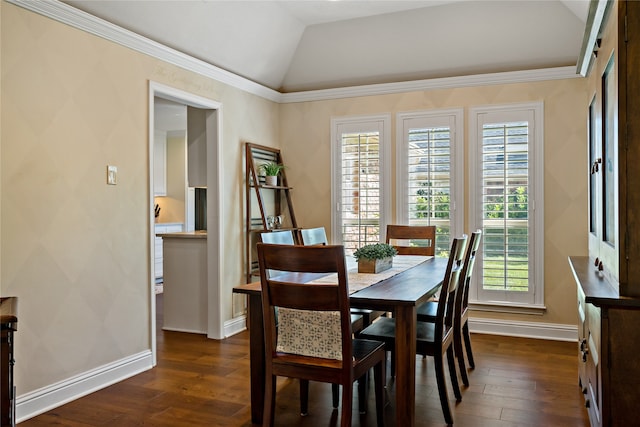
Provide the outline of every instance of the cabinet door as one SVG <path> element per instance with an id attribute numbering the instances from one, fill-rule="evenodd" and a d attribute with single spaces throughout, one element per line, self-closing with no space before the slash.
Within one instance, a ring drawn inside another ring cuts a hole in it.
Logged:
<path id="1" fill-rule="evenodd" d="M 585 296 L 580 285 L 578 288 L 578 327 L 579 365 L 578 363 L 579 371 L 579 384 L 582 393 L 587 397 L 588 387 L 587 388 L 588 381 L 586 368 L 586 364 L 588 356 L 588 326 L 586 316 L 586 309 Z"/>
<path id="2" fill-rule="evenodd" d="M 590 304 L 586 304 L 586 310 L 588 330 L 586 335 L 588 353 L 585 367 L 587 382 L 586 405 L 593 425 L 602 425 L 602 420 L 601 406 L 602 404 L 601 398 L 602 386 L 600 360 L 601 346 L 601 309 Z"/>
<path id="3" fill-rule="evenodd" d="M 154 179 L 153 184 L 155 196 L 166 196 L 167 181 L 166 176 L 166 132 L 156 130 L 154 134 Z"/>

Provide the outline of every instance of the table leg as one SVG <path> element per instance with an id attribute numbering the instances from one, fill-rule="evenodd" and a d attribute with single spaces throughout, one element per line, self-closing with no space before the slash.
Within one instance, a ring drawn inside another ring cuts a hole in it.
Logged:
<path id="1" fill-rule="evenodd" d="M 415 306 L 402 306 L 397 308 L 395 312 L 396 322 L 396 336 L 395 343 L 396 365 L 396 425 L 411 427 L 415 425 L 415 378 L 416 356 L 416 324 L 417 318 Z"/>
<path id="2" fill-rule="evenodd" d="M 265 383 L 265 348 L 262 309 L 261 295 L 249 295 L 249 311 L 250 353 L 250 370 L 251 392 L 251 415 L 253 424 L 262 424 L 264 405 Z"/>

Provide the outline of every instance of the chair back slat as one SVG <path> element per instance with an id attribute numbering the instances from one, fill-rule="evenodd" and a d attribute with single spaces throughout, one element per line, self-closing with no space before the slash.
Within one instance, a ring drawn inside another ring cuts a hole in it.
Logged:
<path id="1" fill-rule="evenodd" d="M 266 232 L 260 233 L 261 242 L 265 243 L 274 244 L 294 245 L 295 244 L 293 232 L 290 230 L 282 230 L 278 231 Z"/>
<path id="2" fill-rule="evenodd" d="M 280 282 L 276 280 L 272 280 L 269 285 L 270 297 L 270 303 L 274 306 L 305 310 L 328 311 L 335 311 L 339 310 L 340 302 L 339 288 L 335 285 L 330 285 L 318 286 L 320 285 L 309 286 L 309 284 L 301 284 L 285 282 Z"/>
<path id="3" fill-rule="evenodd" d="M 419 226 L 397 225 L 387 225 L 386 239 L 386 243 L 390 244 L 395 247 L 400 255 L 413 255 L 434 256 L 435 252 L 436 226 Z M 410 244 L 414 241 L 414 245 Z"/>
<path id="4" fill-rule="evenodd" d="M 324 227 L 316 227 L 318 228 L 302 229 L 301 232 L 302 244 L 306 246 L 313 245 L 327 245 L 328 241 Z"/>

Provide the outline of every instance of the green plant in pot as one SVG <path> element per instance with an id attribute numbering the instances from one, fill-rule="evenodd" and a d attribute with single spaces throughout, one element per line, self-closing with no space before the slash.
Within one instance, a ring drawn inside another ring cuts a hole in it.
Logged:
<path id="1" fill-rule="evenodd" d="M 385 243 L 377 243 L 363 246 L 355 251 L 353 255 L 358 263 L 358 273 L 378 273 L 392 267 L 392 259 L 399 252 L 392 246 Z"/>
<path id="2" fill-rule="evenodd" d="M 277 178 L 281 171 L 284 170 L 285 166 L 281 164 L 274 162 L 269 162 L 260 164 L 259 169 L 265 176 L 265 184 L 271 186 L 277 186 Z"/>

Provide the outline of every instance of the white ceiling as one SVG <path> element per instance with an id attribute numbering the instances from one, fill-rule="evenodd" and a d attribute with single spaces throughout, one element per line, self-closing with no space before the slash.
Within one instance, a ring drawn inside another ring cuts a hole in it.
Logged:
<path id="1" fill-rule="evenodd" d="M 273 89 L 288 92 L 369 84 L 576 65 L 582 41 L 589 4 L 589 0 L 509 0 L 495 1 L 475 0 L 371 1 L 359 0 L 323 1 L 246 1 L 242 0 L 158 1 L 102 1 L 72 0 L 65 3 L 168 46 Z"/>

